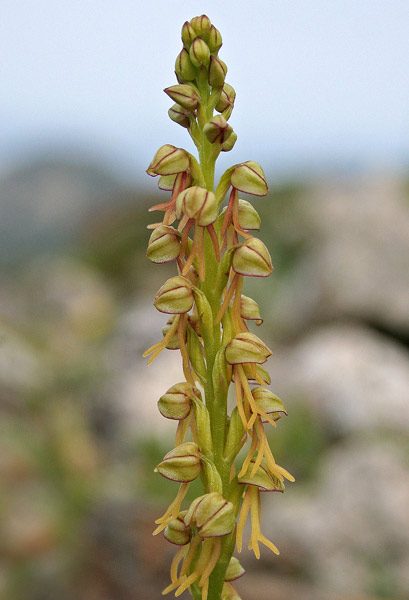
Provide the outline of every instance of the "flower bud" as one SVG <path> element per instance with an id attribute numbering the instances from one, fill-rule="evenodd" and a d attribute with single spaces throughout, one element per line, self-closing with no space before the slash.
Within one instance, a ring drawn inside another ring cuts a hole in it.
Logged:
<path id="1" fill-rule="evenodd" d="M 159 264 L 170 262 L 176 259 L 180 252 L 180 233 L 171 226 L 160 225 L 160 226 L 154 229 L 149 239 L 147 251 L 147 258 L 153 262 Z"/>
<path id="2" fill-rule="evenodd" d="M 181 382 L 174 385 L 163 395 L 160 398 L 158 402 L 158 408 L 161 414 L 166 418 L 176 420 L 184 420 L 190 413 L 193 399 L 201 398 L 201 394 L 197 388 L 189 383 L 185 382 Z"/>
<path id="3" fill-rule="evenodd" d="M 227 83 L 224 83 L 220 99 L 218 103 L 215 108 L 219 112 L 223 112 L 229 108 L 233 108 L 236 96 L 236 93 L 233 87 Z"/>
<path id="4" fill-rule="evenodd" d="M 254 467 L 255 459 L 251 460 L 248 468 L 245 474 L 238 478 L 238 483 L 250 485 L 258 487 L 260 492 L 272 492 L 276 491 L 284 493 L 285 487 L 284 483 L 269 471 L 264 459 L 254 475 L 250 475 Z"/>
<path id="5" fill-rule="evenodd" d="M 195 67 L 199 67 L 203 65 L 208 66 L 210 58 L 210 52 L 209 48 L 204 40 L 199 37 L 196 37 L 189 49 L 189 55 L 191 61 Z"/>
<path id="6" fill-rule="evenodd" d="M 269 390 L 264 387 L 257 387 L 252 390 L 252 394 L 256 404 L 259 409 L 264 413 L 273 415 L 273 419 L 274 421 L 278 420 L 281 416 L 283 414 L 287 415 L 288 414 L 281 400 L 274 394 Z"/>
<path id="7" fill-rule="evenodd" d="M 251 298 L 241 294 L 240 311 L 241 317 L 246 320 L 254 320 L 257 326 L 263 324 L 263 320 L 260 316 L 258 304 Z"/>
<path id="8" fill-rule="evenodd" d="M 223 144 L 229 137 L 233 131 L 232 127 L 229 125 L 222 115 L 216 115 L 213 119 L 204 125 L 203 131 L 207 139 L 212 143 L 218 143 Z"/>
<path id="9" fill-rule="evenodd" d="M 212 492 L 195 499 L 192 503 L 184 518 L 185 525 L 189 527 L 193 522 L 197 526 L 199 535 L 203 538 L 210 537 L 217 537 L 227 535 L 233 530 L 235 523 L 234 507 L 232 503 L 227 501 L 220 493 Z"/>
<path id="10" fill-rule="evenodd" d="M 189 53 L 184 47 L 176 59 L 175 66 L 175 72 L 178 78 L 182 81 L 193 81 L 196 76 L 196 72 L 194 67 L 189 57 Z"/>
<path id="11" fill-rule="evenodd" d="M 225 582 L 227 583 L 224 583 L 222 591 L 221 600 L 242 600 L 242 599 L 237 592 L 229 582 Z"/>
<path id="12" fill-rule="evenodd" d="M 183 107 L 177 104 L 175 104 L 168 110 L 168 114 L 171 120 L 175 122 L 183 127 L 188 128 L 190 125 L 190 120 L 188 115 Z"/>
<path id="13" fill-rule="evenodd" d="M 175 102 L 184 108 L 189 111 L 194 111 L 197 107 L 200 97 L 196 91 L 188 84 L 178 84 L 164 89 L 164 92 Z"/>
<path id="14" fill-rule="evenodd" d="M 166 454 L 161 463 L 154 469 L 164 477 L 171 480 L 181 482 L 189 482 L 194 480 L 199 475 L 201 468 L 201 459 L 199 447 L 193 442 L 186 442 L 181 444 Z"/>
<path id="15" fill-rule="evenodd" d="M 217 52 L 220 48 L 222 45 L 222 37 L 218 29 L 213 25 L 212 24 L 208 33 L 207 43 L 211 52 Z"/>
<path id="16" fill-rule="evenodd" d="M 186 511 L 181 512 L 176 519 L 171 521 L 166 527 L 164 531 L 164 537 L 170 542 L 176 545 L 182 546 L 188 544 L 191 538 L 191 532 L 185 525 L 183 519 L 184 515 Z"/>
<path id="17" fill-rule="evenodd" d="M 175 332 L 175 333 L 165 347 L 170 350 L 177 350 L 180 348 L 179 344 L 179 340 L 177 332 Z M 174 321 L 175 317 L 175 315 L 171 315 L 173 316 L 167 321 L 167 323 L 162 330 L 162 334 L 164 338 L 165 336 L 171 327 Z"/>
<path id="18" fill-rule="evenodd" d="M 194 301 L 192 290 L 192 285 L 189 280 L 181 276 L 176 276 L 167 280 L 164 285 L 160 288 L 155 297 L 154 304 L 158 311 L 170 314 L 182 314 L 186 313 L 192 308 Z"/>
<path id="19" fill-rule="evenodd" d="M 253 161 L 247 161 L 247 162 L 237 165 L 233 171 L 231 177 L 231 183 L 233 187 L 242 192 L 258 196 L 264 196 L 268 194 L 268 189 L 265 175 L 260 165 Z"/>
<path id="20" fill-rule="evenodd" d="M 211 224 L 217 219 L 218 213 L 218 204 L 214 193 L 198 186 L 192 186 L 179 194 L 176 201 L 176 212 L 178 219 L 184 214 L 191 218 L 196 220 L 197 224 L 203 227 Z"/>
<path id="21" fill-rule="evenodd" d="M 251 204 L 251 203 L 243 199 L 239 199 L 238 211 L 239 215 L 239 221 L 240 227 L 244 230 L 259 230 L 260 228 L 261 220 L 259 215 L 255 208 Z"/>
<path id="22" fill-rule="evenodd" d="M 209 83 L 212 87 L 219 88 L 223 86 L 227 72 L 227 65 L 219 58 L 212 55 L 210 57 L 209 71 L 209 75 L 208 79 Z"/>
<path id="23" fill-rule="evenodd" d="M 225 577 L 224 581 L 233 581 L 239 578 L 245 574 L 245 570 L 242 566 L 239 561 L 236 557 L 231 557 L 229 564 L 226 571 Z"/>
<path id="24" fill-rule="evenodd" d="M 273 270 L 270 254 L 262 241 L 256 238 L 252 237 L 242 242 L 235 250 L 233 254 L 232 267 L 235 272 L 241 275 L 257 277 L 266 277 L 270 275 Z"/>
<path id="25" fill-rule="evenodd" d="M 160 147 L 156 153 L 146 172 L 149 175 L 154 177 L 158 175 L 171 175 L 186 171 L 189 169 L 190 163 L 189 157 L 186 151 L 169 144 L 167 144 Z"/>
<path id="26" fill-rule="evenodd" d="M 232 339 L 226 348 L 225 355 L 226 359 L 229 364 L 233 364 L 252 363 L 263 364 L 272 353 L 270 349 L 266 346 L 262 340 L 255 335 L 249 332 L 241 332 Z"/>
<path id="27" fill-rule="evenodd" d="M 233 130 L 231 134 L 228 138 L 222 145 L 221 149 L 223 152 L 227 152 L 233 149 L 234 146 L 237 140 L 237 135 Z"/>
<path id="28" fill-rule="evenodd" d="M 186 49 L 189 50 L 190 46 L 195 38 L 197 37 L 197 35 L 191 24 L 187 21 L 186 21 L 182 27 L 181 36 L 183 44 Z"/>
<path id="29" fill-rule="evenodd" d="M 211 29 L 211 21 L 207 16 L 203 14 L 203 15 L 195 17 L 191 19 L 190 24 L 196 33 L 197 36 L 204 37 L 208 36 Z"/>

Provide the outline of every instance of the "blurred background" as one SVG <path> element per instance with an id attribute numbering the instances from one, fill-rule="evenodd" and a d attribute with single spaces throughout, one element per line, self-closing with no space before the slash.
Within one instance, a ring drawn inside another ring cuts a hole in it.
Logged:
<path id="1" fill-rule="evenodd" d="M 407 599 L 409 595 L 409 70 L 409 4 L 404 0 L 278 1 L 232 2 L 106 2 L 1 0 L 0 51 L 0 414 L 0 596 L 6 600 L 153 600 L 166 585 L 173 547 L 151 534 L 153 524 L 175 492 L 175 486 L 151 472 L 172 443 L 174 425 L 158 415 L 155 401 L 182 376 L 178 353 L 165 352 L 147 369 L 142 351 L 160 338 L 164 318 L 152 307 L 152 296 L 174 269 L 152 265 L 145 258 L 149 206 L 166 197 L 144 172 L 159 144 L 170 143 L 192 149 L 187 133 L 166 117 L 170 102 L 161 89 L 175 83 L 173 71 L 182 22 L 204 12 L 222 32 L 224 44 L 220 54 L 230 68 L 227 79 L 238 92 L 231 123 L 239 137 L 233 152 L 220 157 L 219 174 L 231 164 L 252 159 L 263 164 L 272 193 L 254 202 L 262 217 L 261 237 L 270 249 L 275 270 L 270 280 L 248 282 L 244 291 L 258 301 L 265 321 L 261 335 L 275 351 L 269 363 L 273 390 L 285 401 L 290 417 L 281 420 L 269 439 L 276 457 L 298 480 L 282 495 L 263 495 L 263 529 L 282 551 L 279 559 L 265 549 L 259 562 L 246 551 L 240 557 L 248 572 L 236 586 L 246 600 L 342 600 Z"/>

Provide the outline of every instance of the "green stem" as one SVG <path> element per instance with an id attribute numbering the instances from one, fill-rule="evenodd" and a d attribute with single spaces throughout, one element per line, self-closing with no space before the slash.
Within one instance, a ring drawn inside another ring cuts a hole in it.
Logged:
<path id="1" fill-rule="evenodd" d="M 212 376 L 216 355 L 222 345 L 221 332 L 221 324 L 213 325 L 213 335 L 212 340 L 205 340 L 204 347 L 206 358 L 206 364 L 207 378 L 205 386 L 205 398 L 210 418 L 210 424 L 214 453 L 214 462 L 223 484 L 223 494 L 226 498 L 229 486 L 230 466 L 223 458 L 227 424 L 227 390 L 215 390 Z M 203 132 L 203 125 L 213 116 L 213 107 L 208 107 L 209 97 L 209 89 L 207 81 L 202 80 L 199 85 L 203 101 L 202 108 L 202 117 L 199 123 L 199 153 L 200 165 L 204 176 L 206 187 L 209 191 L 214 191 L 214 176 L 216 157 L 213 146 L 206 138 Z M 221 291 L 216 288 L 215 284 L 219 274 L 219 267 L 210 237 L 206 231 L 204 242 L 205 278 L 200 287 L 211 307 L 214 323 L 221 304 Z M 223 538 L 220 557 L 218 563 L 214 569 L 209 580 L 208 600 L 220 600 L 226 571 L 228 565 L 234 549 L 235 541 L 235 532 Z M 200 597 L 193 588 L 192 590 L 195 600 Z"/>

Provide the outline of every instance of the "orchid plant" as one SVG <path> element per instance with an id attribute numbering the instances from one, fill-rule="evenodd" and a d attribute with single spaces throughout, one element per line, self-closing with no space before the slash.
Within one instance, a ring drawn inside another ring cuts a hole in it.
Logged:
<path id="1" fill-rule="evenodd" d="M 231 166 L 214 186 L 215 162 L 221 152 L 231 151 L 238 137 L 229 123 L 236 96 L 234 88 L 225 81 L 228 66 L 219 58 L 222 36 L 205 14 L 194 18 L 182 26 L 183 47 L 176 60 L 175 69 L 178 84 L 163 90 L 175 103 L 169 110 L 170 119 L 187 129 L 198 151 L 198 160 L 186 150 L 167 144 L 159 148 L 147 170 L 150 176 L 159 177 L 159 189 L 171 192 L 170 200 L 149 209 L 163 213 L 162 220 L 149 226 L 152 230 L 146 255 L 154 263 L 176 262 L 177 274 L 166 281 L 155 295 L 154 306 L 168 317 L 161 340 L 146 351 L 150 364 L 165 348 L 180 350 L 185 381 L 174 384 L 159 400 L 158 409 L 164 417 L 177 421 L 175 444 L 155 469 L 160 475 L 180 484 L 175 499 L 156 523 L 155 535 L 162 532 L 167 540 L 179 547 L 171 564 L 170 583 L 162 593 L 174 592 L 177 597 L 188 589 L 195 600 L 240 600 L 232 582 L 243 574 L 244 570 L 232 552 L 242 550 L 244 526 L 250 514 L 251 528 L 249 547 L 259 559 L 261 542 L 278 555 L 277 547 L 261 532 L 261 492 L 284 492 L 284 479 L 295 480 L 287 471 L 276 463 L 265 433 L 265 426 L 274 426 L 286 410 L 280 399 L 268 389 L 270 378 L 263 366 L 272 352 L 248 327 L 250 321 L 259 327 L 262 323 L 257 302 L 243 293 L 243 283 L 246 277 L 268 277 L 273 271 L 270 255 L 262 241 L 252 234 L 260 228 L 260 217 L 251 203 L 239 197 L 239 192 L 264 197 L 268 192 L 265 175 L 259 164 L 249 161 Z M 183 506 L 190 483 L 199 476 L 204 492 L 188 506 Z M 227 398 L 231 383 L 235 393 L 235 406 L 229 416 Z M 247 443 L 247 454 L 240 465 L 238 454 Z"/>

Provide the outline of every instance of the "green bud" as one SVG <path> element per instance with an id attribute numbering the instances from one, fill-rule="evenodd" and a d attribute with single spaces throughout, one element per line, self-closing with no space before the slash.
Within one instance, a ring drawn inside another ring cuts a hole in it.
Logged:
<path id="1" fill-rule="evenodd" d="M 211 25 L 208 35 L 207 43 L 211 52 L 217 52 L 220 48 L 222 45 L 222 37 L 218 29 L 213 25 Z"/>
<path id="2" fill-rule="evenodd" d="M 158 408 L 161 414 L 166 418 L 176 420 L 184 420 L 190 413 L 192 406 L 193 399 L 201 398 L 200 391 L 194 386 L 186 382 L 182 382 L 174 385 L 163 395 L 160 398 L 158 402 Z"/>
<path id="3" fill-rule="evenodd" d="M 188 279 L 182 276 L 176 276 L 167 280 L 164 285 L 160 288 L 155 297 L 154 304 L 158 311 L 170 314 L 183 314 L 188 312 L 193 307 L 194 299 L 192 289 L 192 285 Z"/>
<path id="4" fill-rule="evenodd" d="M 207 67 L 209 65 L 210 55 L 210 51 L 208 46 L 204 40 L 197 36 L 190 47 L 189 52 L 190 59 L 195 67 L 199 67 L 203 65 Z"/>
<path id="5" fill-rule="evenodd" d="M 159 472 L 164 477 L 171 480 L 181 482 L 189 482 L 194 480 L 200 474 L 201 468 L 201 457 L 199 448 L 195 442 L 186 442 L 181 444 L 166 454 L 161 463 L 156 467 L 155 471 Z"/>
<path id="6" fill-rule="evenodd" d="M 233 581 L 239 578 L 245 574 L 245 570 L 242 566 L 239 561 L 236 557 L 231 557 L 229 564 L 226 571 L 225 577 L 225 581 Z"/>
<path id="7" fill-rule="evenodd" d="M 168 114 L 171 120 L 177 123 L 183 127 L 188 128 L 190 125 L 190 120 L 185 108 L 177 104 L 175 104 L 168 110 Z"/>
<path id="8" fill-rule="evenodd" d="M 208 79 L 209 83 L 212 87 L 219 88 L 223 86 L 227 72 L 227 66 L 222 60 L 212 55 L 210 57 L 209 71 L 209 75 Z"/>
<path id="9" fill-rule="evenodd" d="M 259 215 L 255 208 L 251 204 L 251 203 L 243 199 L 239 199 L 238 214 L 239 212 L 239 221 L 240 227 L 244 230 L 259 230 L 260 228 L 261 220 Z"/>
<path id="10" fill-rule="evenodd" d="M 172 175 L 186 171 L 189 169 L 190 163 L 189 157 L 186 151 L 169 144 L 167 144 L 160 147 L 156 153 L 146 172 L 150 176 L 154 177 L 158 175 Z"/>
<path id="11" fill-rule="evenodd" d="M 230 108 L 230 115 L 234 105 L 235 100 L 236 96 L 236 93 L 233 87 L 227 83 L 224 83 L 220 99 L 218 103 L 215 108 L 219 112 L 224 112 Z"/>
<path id="12" fill-rule="evenodd" d="M 153 262 L 159 264 L 170 262 L 176 259 L 180 252 L 180 233 L 171 226 L 160 225 L 160 226 L 154 229 L 149 239 L 147 251 L 147 258 Z"/>
<path id="13" fill-rule="evenodd" d="M 184 47 L 176 59 L 175 66 L 175 72 L 178 78 L 182 81 L 193 81 L 196 76 L 196 72 L 194 67 L 189 57 L 189 53 Z"/>
<path id="14" fill-rule="evenodd" d="M 224 536 L 229 534 L 234 529 L 235 523 L 234 507 L 232 503 L 227 501 L 220 493 L 212 492 L 195 499 L 192 503 L 184 518 L 184 522 L 187 527 L 191 526 L 193 523 L 197 526 L 199 535 L 203 538 Z"/>
<path id="15" fill-rule="evenodd" d="M 261 364 L 265 363 L 267 359 L 272 353 L 270 349 L 265 345 L 263 341 L 254 334 L 247 332 L 241 332 L 232 339 L 226 348 L 225 355 L 226 359 L 229 364 L 256 363 Z"/>
<path id="16" fill-rule="evenodd" d="M 186 511 L 181 512 L 176 519 L 170 522 L 167 526 L 164 531 L 164 537 L 170 542 L 176 545 L 183 546 L 189 543 L 191 538 L 191 532 L 185 525 L 183 519 Z"/>
<path id="17" fill-rule="evenodd" d="M 188 51 L 193 41 L 197 36 L 196 32 L 188 21 L 186 21 L 182 27 L 181 36 L 183 44 Z"/>
<path id="18" fill-rule="evenodd" d="M 262 325 L 263 320 L 260 316 L 258 304 L 251 298 L 241 294 L 240 311 L 241 317 L 246 320 L 254 320 L 257 326 Z"/>
<path id="19" fill-rule="evenodd" d="M 237 592 L 229 582 L 226 582 L 223 586 L 221 598 L 221 600 L 242 600 L 242 599 Z"/>
<path id="20" fill-rule="evenodd" d="M 212 143 L 218 143 L 223 144 L 229 137 L 233 131 L 232 127 L 229 125 L 222 115 L 216 115 L 213 119 L 204 125 L 203 131 L 205 134 L 207 139 Z"/>
<path id="21" fill-rule="evenodd" d="M 262 411 L 267 414 L 272 414 L 274 421 L 278 420 L 281 416 L 283 414 L 287 415 L 288 414 L 282 401 L 274 394 L 269 390 L 264 387 L 257 387 L 252 390 L 252 394 L 256 404 L 258 408 Z"/>
<path id="22" fill-rule="evenodd" d="M 200 96 L 198 94 L 190 85 L 186 84 L 178 84 L 164 89 L 164 92 L 175 102 L 187 110 L 193 112 L 197 107 L 200 100 Z"/>
<path id="23" fill-rule="evenodd" d="M 197 224 L 204 227 L 211 224 L 217 219 L 218 213 L 218 206 L 215 195 L 214 193 L 198 186 L 193 186 L 180 193 L 176 201 L 176 214 L 178 219 L 184 214 L 195 220 Z"/>
<path id="24" fill-rule="evenodd" d="M 268 194 L 268 188 L 264 172 L 260 165 L 253 161 L 247 161 L 247 162 L 237 165 L 234 169 L 231 176 L 231 183 L 233 187 L 240 191 L 257 196 L 264 196 Z"/>
<path id="25" fill-rule="evenodd" d="M 279 480 L 276 476 L 270 473 L 264 459 L 254 475 L 251 475 L 255 462 L 254 458 L 250 463 L 248 468 L 245 474 L 238 478 L 238 483 L 243 484 L 252 485 L 258 487 L 260 492 L 272 492 L 276 491 L 280 492 L 284 492 L 285 486 L 283 482 Z"/>
<path id="26" fill-rule="evenodd" d="M 203 14 L 203 15 L 195 17 L 191 19 L 190 24 L 196 33 L 197 36 L 204 37 L 208 36 L 211 29 L 211 21 L 207 16 Z"/>
<path id="27" fill-rule="evenodd" d="M 179 343 L 179 339 L 176 331 L 166 346 L 167 349 L 172 350 L 177 350 L 180 348 Z M 176 315 L 171 315 L 173 316 L 169 319 L 168 319 L 167 323 L 162 330 L 162 334 L 164 338 L 165 336 L 171 327 L 174 321 Z"/>
<path id="28" fill-rule="evenodd" d="M 232 150 L 237 140 L 237 135 L 233 130 L 231 134 L 228 138 L 222 145 L 221 151 L 225 152 L 229 152 L 228 151 Z"/>
<path id="29" fill-rule="evenodd" d="M 237 273 L 245 276 L 262 277 L 266 277 L 270 275 L 273 270 L 270 254 L 262 241 L 256 238 L 252 237 L 243 241 L 235 250 L 233 255 L 232 266 L 233 270 Z"/>

